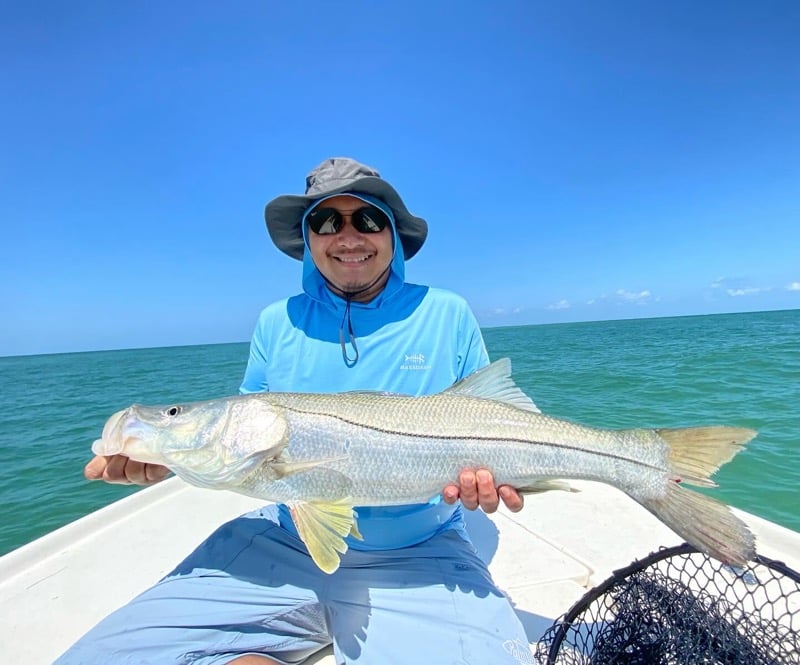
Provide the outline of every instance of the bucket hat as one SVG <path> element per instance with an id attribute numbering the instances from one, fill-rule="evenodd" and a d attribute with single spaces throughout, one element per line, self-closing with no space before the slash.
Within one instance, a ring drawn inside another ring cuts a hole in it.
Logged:
<path id="1" fill-rule="evenodd" d="M 307 175 L 305 195 L 281 195 L 269 202 L 264 210 L 267 229 L 272 240 L 277 247 L 292 258 L 302 260 L 304 251 L 302 223 L 303 215 L 310 205 L 319 199 L 349 192 L 366 194 L 379 198 L 389 206 L 394 214 L 396 229 L 401 241 L 405 260 L 410 259 L 419 251 L 427 236 L 427 224 L 425 220 L 410 213 L 398 193 L 386 180 L 382 179 L 378 171 L 353 159 L 344 157 L 334 157 L 324 161 Z"/>

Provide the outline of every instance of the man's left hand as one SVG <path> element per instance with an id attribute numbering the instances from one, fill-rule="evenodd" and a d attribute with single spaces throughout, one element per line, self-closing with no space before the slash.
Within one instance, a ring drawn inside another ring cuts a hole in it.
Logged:
<path id="1" fill-rule="evenodd" d="M 459 474 L 459 483 L 446 486 L 442 494 L 444 501 L 449 504 L 453 504 L 460 498 L 463 506 L 469 510 L 474 510 L 480 506 L 486 514 L 496 512 L 501 499 L 508 509 L 513 512 L 517 512 L 522 509 L 524 501 L 522 496 L 512 487 L 508 485 L 503 485 L 496 487 L 492 474 L 486 469 L 466 469 Z"/>

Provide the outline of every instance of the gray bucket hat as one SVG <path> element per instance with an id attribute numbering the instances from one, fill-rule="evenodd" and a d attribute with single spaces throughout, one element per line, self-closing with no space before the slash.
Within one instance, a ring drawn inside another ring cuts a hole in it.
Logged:
<path id="1" fill-rule="evenodd" d="M 282 251 L 293 258 L 302 260 L 304 251 L 303 231 L 301 226 L 304 213 L 313 202 L 323 197 L 350 192 L 367 194 L 379 198 L 389 206 L 394 214 L 397 232 L 401 240 L 405 259 L 411 259 L 419 250 L 427 237 L 427 224 L 425 220 L 411 214 L 394 188 L 374 169 L 350 158 L 335 157 L 326 160 L 310 172 L 306 178 L 305 195 L 282 195 L 269 202 L 265 209 L 266 226 L 273 242 Z"/>

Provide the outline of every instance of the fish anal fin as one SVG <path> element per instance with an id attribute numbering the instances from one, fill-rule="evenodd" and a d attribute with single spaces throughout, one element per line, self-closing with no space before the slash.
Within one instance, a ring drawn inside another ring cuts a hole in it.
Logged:
<path id="1" fill-rule="evenodd" d="M 356 518 L 351 498 L 343 498 L 333 501 L 292 502 L 289 506 L 291 516 L 299 534 L 314 561 L 320 569 L 329 574 L 337 570 L 340 563 L 339 555 L 345 553 L 348 548 L 343 538 L 352 535 L 361 538 L 356 525 Z"/>
<path id="2" fill-rule="evenodd" d="M 572 486 L 567 482 L 563 480 L 553 479 L 543 479 L 532 482 L 524 486 L 514 488 L 521 494 L 535 494 L 553 491 L 580 492 L 580 490 Z"/>

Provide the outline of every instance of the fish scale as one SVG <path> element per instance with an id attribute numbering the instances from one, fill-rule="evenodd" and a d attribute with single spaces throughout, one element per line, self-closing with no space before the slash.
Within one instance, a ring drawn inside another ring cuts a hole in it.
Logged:
<path id="1" fill-rule="evenodd" d="M 602 430 L 541 414 L 510 378 L 510 362 L 504 358 L 436 395 L 415 397 L 359 392 L 335 394 L 260 393 L 167 407 L 134 406 L 111 416 L 93 450 L 97 454 L 123 454 L 139 461 L 164 464 L 188 482 L 202 487 L 229 490 L 288 505 L 299 534 L 315 562 L 328 573 L 337 569 L 347 535 L 359 536 L 354 506 L 380 506 L 422 503 L 437 495 L 466 468 L 490 469 L 496 484 L 508 484 L 525 493 L 565 488 L 562 478 L 596 479 L 621 489 L 698 548 L 728 563 L 741 564 L 755 555 L 753 535 L 726 505 L 682 487 L 684 483 L 712 486 L 711 475 L 756 434 L 752 430 L 720 426 L 677 429 Z"/>
<path id="2" fill-rule="evenodd" d="M 479 467 L 491 470 L 497 483 L 525 487 L 536 479 L 566 477 L 602 480 L 636 492 L 643 498 L 656 494 L 668 477 L 667 444 L 649 430 L 607 431 L 590 428 L 485 399 L 466 396 L 392 397 L 355 395 L 343 405 L 336 395 L 319 395 L 307 401 L 305 394 L 270 394 L 269 402 L 281 406 L 291 431 L 286 455 L 294 460 L 343 457 L 329 467 L 351 476 L 356 506 L 366 500 L 372 505 L 387 505 L 427 501 L 442 489 L 442 480 L 455 481 L 462 468 Z M 347 450 L 341 443 L 324 452 L 321 442 L 350 440 Z M 442 415 L 449 414 L 456 426 L 442 428 Z M 401 478 L 391 478 L 391 469 L 404 468 Z M 378 495 L 376 485 L 387 484 Z"/>

